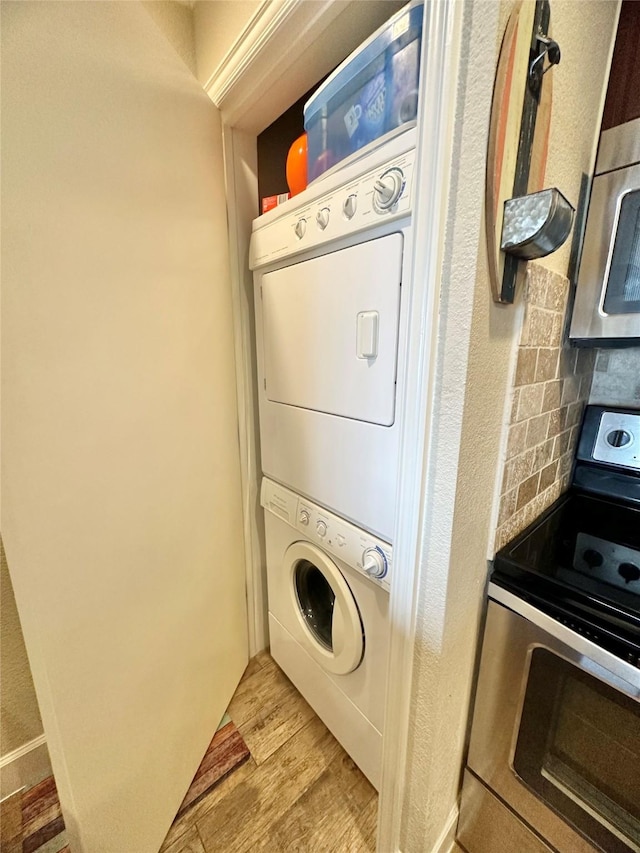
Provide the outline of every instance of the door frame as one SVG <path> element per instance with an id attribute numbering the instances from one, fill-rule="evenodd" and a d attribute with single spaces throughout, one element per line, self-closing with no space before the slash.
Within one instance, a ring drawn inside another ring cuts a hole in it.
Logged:
<path id="1" fill-rule="evenodd" d="M 433 0 L 425 6 L 415 182 L 423 191 L 416 194 L 413 225 L 420 238 L 414 241 L 411 263 L 413 282 L 409 302 L 409 336 L 405 374 L 406 389 L 400 444 L 400 479 L 396 494 L 397 516 L 394 539 L 395 566 L 413 566 L 415 570 L 393 574 L 391 593 L 391 642 L 378 828 L 378 850 L 399 851 L 407 764 L 418 587 L 424 568 L 421 562 L 423 521 L 429 480 L 429 441 L 434 395 L 435 358 L 438 339 L 439 282 L 442 266 L 451 170 L 457 86 L 464 11 L 458 0 Z M 247 589 L 250 655 L 265 647 L 267 641 L 264 531 L 259 502 L 260 466 L 252 281 L 247 262 L 252 221 L 258 208 L 256 135 L 346 55 L 340 36 L 342 14 L 365 14 L 366 3 L 286 0 L 279 4 L 265 1 L 251 18 L 205 90 L 222 112 L 234 315 L 245 544 L 247 559 Z M 263 94 L 277 80 L 277 94 L 271 103 Z M 420 119 L 426 102 L 430 106 L 428 127 Z M 314 46 L 312 61 L 308 46 Z"/>

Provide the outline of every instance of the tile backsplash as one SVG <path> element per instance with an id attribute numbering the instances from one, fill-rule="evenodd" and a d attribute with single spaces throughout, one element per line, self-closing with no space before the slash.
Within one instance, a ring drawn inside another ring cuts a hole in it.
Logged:
<path id="1" fill-rule="evenodd" d="M 495 544 L 496 551 L 521 531 L 568 487 L 573 458 L 584 405 L 589 397 L 596 354 L 595 350 L 570 348 L 565 336 L 565 319 L 569 286 L 568 279 L 535 263 L 530 263 L 527 270 L 524 319 L 518 349 Z"/>
<path id="2" fill-rule="evenodd" d="M 595 404 L 640 407 L 640 347 L 625 349 L 602 349 L 598 351 L 589 402 Z"/>

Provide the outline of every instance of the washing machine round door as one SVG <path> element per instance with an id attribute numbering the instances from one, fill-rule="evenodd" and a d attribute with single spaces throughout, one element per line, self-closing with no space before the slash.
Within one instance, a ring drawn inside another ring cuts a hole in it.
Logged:
<path id="1" fill-rule="evenodd" d="M 346 674 L 357 668 L 362 660 L 364 649 L 364 640 L 362 623 L 357 605 L 351 590 L 339 568 L 326 554 L 312 544 L 304 541 L 291 544 L 284 555 L 285 567 L 289 575 L 292 604 L 305 638 L 305 648 L 324 669 L 335 674 Z"/>

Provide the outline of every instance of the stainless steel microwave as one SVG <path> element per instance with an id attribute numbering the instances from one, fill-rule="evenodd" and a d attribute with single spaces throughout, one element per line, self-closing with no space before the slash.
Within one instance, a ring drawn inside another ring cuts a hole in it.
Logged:
<path id="1" fill-rule="evenodd" d="M 640 345 L 640 118 L 602 132 L 589 204 L 569 338 L 577 345 L 616 346 Z"/>

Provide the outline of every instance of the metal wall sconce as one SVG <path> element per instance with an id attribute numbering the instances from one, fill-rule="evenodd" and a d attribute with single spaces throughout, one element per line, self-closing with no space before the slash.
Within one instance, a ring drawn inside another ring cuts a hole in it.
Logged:
<path id="1" fill-rule="evenodd" d="M 574 214 L 574 208 L 557 188 L 551 188 L 505 201 L 504 208 L 500 250 L 521 259 L 530 260 L 546 256 L 559 248 L 566 240 L 571 230 Z"/>

